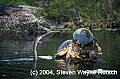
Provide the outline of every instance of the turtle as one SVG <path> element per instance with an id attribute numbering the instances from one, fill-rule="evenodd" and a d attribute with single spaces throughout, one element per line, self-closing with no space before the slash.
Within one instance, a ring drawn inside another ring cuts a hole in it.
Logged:
<path id="1" fill-rule="evenodd" d="M 97 40 L 89 30 L 85 28 L 79 28 L 81 29 L 77 29 L 73 34 L 73 39 L 71 40 L 67 40 L 61 44 L 59 48 L 58 49 L 57 54 L 55 54 L 55 58 L 56 60 L 61 59 L 68 61 L 93 61 L 95 60 L 98 53 L 99 51 L 100 53 L 101 49 L 97 42 Z"/>

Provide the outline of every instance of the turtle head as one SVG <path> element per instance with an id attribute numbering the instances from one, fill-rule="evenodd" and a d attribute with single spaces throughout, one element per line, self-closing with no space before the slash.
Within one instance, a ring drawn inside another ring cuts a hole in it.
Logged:
<path id="1" fill-rule="evenodd" d="M 82 45 L 81 41 L 73 39 L 72 42 L 80 47 L 82 47 Z"/>

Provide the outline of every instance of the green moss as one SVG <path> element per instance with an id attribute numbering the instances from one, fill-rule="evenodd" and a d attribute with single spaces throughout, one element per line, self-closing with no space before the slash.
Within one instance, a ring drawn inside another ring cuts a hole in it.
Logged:
<path id="1" fill-rule="evenodd" d="M 38 5 L 37 1 L 27 0 L 1 0 L 0 3 L 0 5 L 7 4 L 20 5 L 25 5 L 38 6 Z"/>
<path id="2" fill-rule="evenodd" d="M 0 3 L 1 5 L 5 4 L 9 4 L 20 5 L 28 5 L 25 1 L 19 0 L 4 0 L 0 1 Z"/>

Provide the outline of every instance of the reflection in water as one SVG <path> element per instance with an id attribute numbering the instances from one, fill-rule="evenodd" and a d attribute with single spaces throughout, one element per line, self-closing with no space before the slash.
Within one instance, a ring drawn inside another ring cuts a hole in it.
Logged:
<path id="1" fill-rule="evenodd" d="M 16 54 L 20 53 L 24 52 L 25 53 L 30 53 L 28 52 L 32 51 L 32 41 L 26 41 L 28 42 L 21 40 L 22 41 L 18 40 L 20 41 L 14 40 L 10 40 L 6 39 L 4 40 L 0 40 L 0 50 L 2 51 L 6 51 L 6 53 L 9 52 L 14 52 Z M 16 50 L 16 53 L 15 52 Z"/>
<path id="2" fill-rule="evenodd" d="M 69 71 L 73 70 L 86 69 L 91 69 L 91 70 L 94 68 L 94 64 L 96 63 L 90 62 L 86 62 L 82 63 L 84 62 L 75 63 L 71 62 L 73 63 L 63 61 L 61 60 L 57 61 L 58 65 L 57 64 L 58 69 L 66 70 Z"/>
<path id="3" fill-rule="evenodd" d="M 33 61 L 33 58 L 16 58 L 18 59 L 8 60 L 0 60 L 3 62 L 10 62 L 23 61 Z"/>
<path id="4" fill-rule="evenodd" d="M 34 60 L 33 70 L 36 70 L 37 62 L 37 60 Z"/>

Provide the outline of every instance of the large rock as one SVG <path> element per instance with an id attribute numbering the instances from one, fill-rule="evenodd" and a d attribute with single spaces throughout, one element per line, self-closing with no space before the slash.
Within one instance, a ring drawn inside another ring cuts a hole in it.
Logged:
<path id="1" fill-rule="evenodd" d="M 8 16 L 6 15 L 0 16 L 0 36 L 6 36 L 4 35 L 11 36 L 23 36 L 21 37 L 27 36 L 33 34 L 34 34 L 38 27 L 38 24 L 41 24 L 38 22 L 42 22 L 40 20 L 36 18 L 33 14 L 37 11 L 37 8 L 35 7 L 28 6 L 24 6 L 20 5 L 19 7 L 22 7 L 22 9 L 18 11 L 16 10 L 10 11 L 10 15 Z"/>

